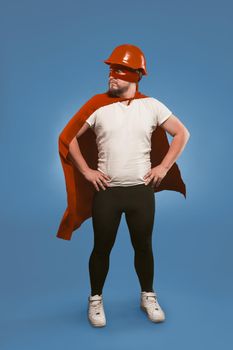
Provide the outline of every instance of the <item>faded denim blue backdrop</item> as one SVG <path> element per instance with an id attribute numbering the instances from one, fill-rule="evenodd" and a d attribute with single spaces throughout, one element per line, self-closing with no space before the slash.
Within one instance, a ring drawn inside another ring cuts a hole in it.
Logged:
<path id="1" fill-rule="evenodd" d="M 190 350 L 195 349 L 219 349 L 224 341 L 224 350 L 232 348 L 232 243 L 232 59 L 232 5 L 230 1 L 213 2 L 209 1 L 117 1 L 25 1 L 1 1 L 1 238 L 1 349 L 79 349 L 136 349 L 146 348 Z M 133 252 L 124 216 L 121 221 L 116 242 L 111 254 L 110 267 L 104 289 L 104 297 L 107 327 L 95 330 L 87 321 L 87 300 L 90 290 L 88 270 L 88 260 L 94 243 L 90 218 L 74 233 L 71 242 L 56 238 L 56 232 L 66 206 L 66 192 L 64 178 L 58 152 L 58 135 L 72 116 L 90 97 L 107 90 L 108 68 L 103 62 L 116 46 L 124 43 L 136 44 L 146 53 L 148 74 L 140 83 L 138 91 L 162 100 L 187 127 L 191 134 L 188 144 L 177 162 L 187 187 L 187 200 L 179 192 L 165 191 L 156 194 L 156 216 L 153 234 L 155 269 L 154 287 L 168 319 L 162 324 L 153 324 L 139 308 L 140 287 L 133 264 Z"/>

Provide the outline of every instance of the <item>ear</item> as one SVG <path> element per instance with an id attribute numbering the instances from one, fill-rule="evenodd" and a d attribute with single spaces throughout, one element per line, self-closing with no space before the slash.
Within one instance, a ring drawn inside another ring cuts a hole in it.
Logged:
<path id="1" fill-rule="evenodd" d="M 141 70 L 136 70 L 137 74 L 138 72 L 139 78 L 139 82 L 141 80 L 142 76 L 143 75 Z"/>

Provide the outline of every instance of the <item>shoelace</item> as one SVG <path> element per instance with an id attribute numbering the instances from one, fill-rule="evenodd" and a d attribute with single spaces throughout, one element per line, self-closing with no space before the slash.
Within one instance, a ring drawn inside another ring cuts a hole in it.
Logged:
<path id="1" fill-rule="evenodd" d="M 94 301 L 90 301 L 92 306 L 94 307 L 94 310 L 95 314 L 100 314 L 100 309 L 102 304 L 102 300 L 92 300 Z"/>
<path id="2" fill-rule="evenodd" d="M 159 310 L 158 303 L 157 305 L 157 300 L 156 296 L 146 296 L 147 304 L 150 306 L 155 307 L 156 310 Z"/>

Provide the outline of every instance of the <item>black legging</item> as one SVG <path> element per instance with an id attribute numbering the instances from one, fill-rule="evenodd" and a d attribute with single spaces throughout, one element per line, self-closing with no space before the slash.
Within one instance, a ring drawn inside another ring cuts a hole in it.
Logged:
<path id="1" fill-rule="evenodd" d="M 150 184 L 146 185 L 140 184 L 131 186 L 122 187 L 124 186 L 108 187 L 104 191 L 102 188 L 94 193 L 92 212 L 92 219 L 94 234 L 94 246 L 89 261 L 89 268 L 91 288 L 91 295 L 101 294 L 109 268 L 109 259 L 110 253 L 115 241 L 118 228 L 121 218 L 122 212 L 124 212 L 130 235 L 132 245 L 135 253 L 134 258 L 134 265 L 141 287 L 141 291 L 153 291 L 154 263 L 152 247 L 152 237 L 155 208 L 155 198 L 154 191 Z"/>

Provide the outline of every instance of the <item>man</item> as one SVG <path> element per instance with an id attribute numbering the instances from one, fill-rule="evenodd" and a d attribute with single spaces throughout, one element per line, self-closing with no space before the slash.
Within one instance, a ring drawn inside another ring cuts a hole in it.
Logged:
<path id="1" fill-rule="evenodd" d="M 138 83 L 143 75 L 147 74 L 145 56 L 137 46 L 126 44 L 116 47 L 108 59 L 103 61 L 110 66 L 109 79 L 109 90 L 104 94 L 96 95 L 89 110 L 84 108 L 82 118 L 80 109 L 78 117 L 74 116 L 59 137 L 59 148 L 67 185 L 68 193 L 72 183 L 77 186 L 77 182 L 81 186 L 91 185 L 93 190 L 91 197 L 86 186 L 86 196 L 89 196 L 91 203 L 91 212 L 84 208 L 85 204 L 76 205 L 84 214 L 78 218 L 78 214 L 70 214 L 74 207 L 73 202 L 81 201 L 79 196 L 68 195 L 68 206 L 59 229 L 57 236 L 61 238 L 68 239 L 65 233 L 72 217 L 72 228 L 79 227 L 85 218 L 92 216 L 94 235 L 94 246 L 89 261 L 89 268 L 91 287 L 91 294 L 88 298 L 88 318 L 93 326 L 100 327 L 107 325 L 104 311 L 102 291 L 109 267 L 109 256 L 115 241 L 122 214 L 124 213 L 129 230 L 131 240 L 135 253 L 134 264 L 141 288 L 141 308 L 145 311 L 152 322 L 162 322 L 166 317 L 158 302 L 156 293 L 153 288 L 154 263 L 152 245 L 152 237 L 155 207 L 155 199 L 154 194 L 164 182 L 165 188 L 177 190 L 185 195 L 184 185 L 175 161 L 184 149 L 190 135 L 187 129 L 181 122 L 164 104 L 153 97 L 149 97 L 138 92 Z M 80 142 L 82 137 L 91 131 L 98 148 L 98 158 L 97 169 L 90 167 L 91 158 L 87 152 L 87 163 L 83 154 L 87 144 Z M 166 148 L 163 140 L 157 133 L 157 144 L 153 138 L 154 132 L 159 128 L 173 136 L 172 144 Z M 173 176 L 169 180 L 168 173 L 172 168 Z M 157 159 L 153 156 L 156 152 L 155 145 L 157 146 Z M 77 177 L 77 171 L 82 175 L 82 179 Z M 156 165 L 152 167 L 151 158 Z M 169 181 L 165 182 L 166 177 Z"/>

